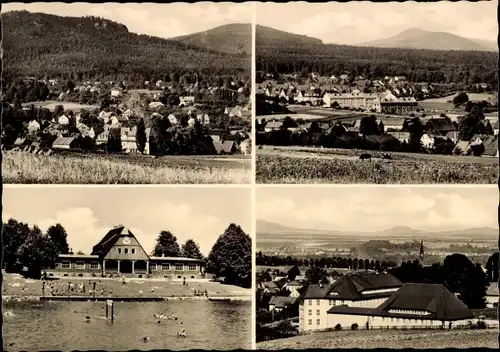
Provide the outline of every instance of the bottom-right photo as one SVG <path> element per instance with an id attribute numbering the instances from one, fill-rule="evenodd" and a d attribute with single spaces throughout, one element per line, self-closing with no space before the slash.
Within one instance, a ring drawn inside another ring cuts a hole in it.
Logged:
<path id="1" fill-rule="evenodd" d="M 499 257 L 498 246 L 498 189 L 493 186 L 261 186 L 256 191 L 257 236 L 256 243 L 256 349 L 357 348 L 498 348 Z"/>

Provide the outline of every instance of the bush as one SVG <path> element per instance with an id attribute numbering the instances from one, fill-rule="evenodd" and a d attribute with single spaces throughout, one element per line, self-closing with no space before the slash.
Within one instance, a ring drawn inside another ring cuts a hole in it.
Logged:
<path id="1" fill-rule="evenodd" d="M 351 330 L 357 330 L 359 329 L 359 325 L 356 323 L 355 323 L 351 325 Z"/>
<path id="2" fill-rule="evenodd" d="M 476 324 L 476 326 L 475 324 L 476 329 L 486 329 L 487 327 L 487 325 L 485 321 L 481 320 L 479 320 Z"/>
<path id="3" fill-rule="evenodd" d="M 337 324 L 335 327 L 335 331 L 341 331 L 342 329 L 342 328 L 341 324 Z"/>

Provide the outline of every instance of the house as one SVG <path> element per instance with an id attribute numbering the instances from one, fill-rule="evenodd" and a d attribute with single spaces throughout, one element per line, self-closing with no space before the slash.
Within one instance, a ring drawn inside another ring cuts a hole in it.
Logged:
<path id="1" fill-rule="evenodd" d="M 233 141 L 224 141 L 222 144 L 222 152 L 225 154 L 233 154 L 237 152 L 237 146 L 235 142 Z"/>
<path id="2" fill-rule="evenodd" d="M 410 137 L 410 133 L 408 132 L 387 132 L 387 134 L 391 135 L 397 139 L 402 143 L 405 142 L 405 143 L 409 143 Z"/>
<path id="3" fill-rule="evenodd" d="M 459 139 L 459 132 L 455 130 L 456 131 L 450 131 L 446 133 L 445 137 L 446 137 L 452 141 L 452 142 L 457 143 L 457 142 Z"/>
<path id="4" fill-rule="evenodd" d="M 78 142 L 76 138 L 72 137 L 59 137 L 53 142 L 52 147 L 54 149 L 59 149 L 64 150 L 64 149 L 68 150 L 77 148 L 78 146 Z"/>
<path id="5" fill-rule="evenodd" d="M 482 155 L 482 156 L 489 157 L 499 157 L 498 142 L 498 136 L 489 136 L 488 138 L 484 138 L 483 140 L 483 144 L 485 148 L 485 150 Z"/>
<path id="6" fill-rule="evenodd" d="M 97 134 L 96 141 L 96 145 L 104 145 L 108 143 L 109 135 L 109 129 L 104 129 L 101 133 Z"/>
<path id="7" fill-rule="evenodd" d="M 33 120 L 28 123 L 27 129 L 30 134 L 36 134 L 40 129 L 41 128 L 40 123 L 39 123 L 35 120 Z"/>
<path id="8" fill-rule="evenodd" d="M 270 121 L 266 123 L 264 128 L 265 132 L 270 132 L 274 131 L 279 130 L 282 128 L 283 122 L 281 121 Z"/>
<path id="9" fill-rule="evenodd" d="M 425 149 L 431 149 L 434 147 L 435 141 L 435 137 L 432 136 L 432 135 L 425 133 L 424 133 L 421 138 L 420 141 L 422 145 Z"/>
<path id="10" fill-rule="evenodd" d="M 173 126 L 174 125 L 178 124 L 178 119 L 174 116 L 176 115 L 170 114 L 167 117 L 167 118 L 170 122 Z"/>
<path id="11" fill-rule="evenodd" d="M 309 285 L 301 295 L 299 307 L 299 331 L 308 331 L 330 328 L 329 323 L 328 313 L 331 308 L 339 305 L 353 307 L 369 307 L 376 308 L 401 287 L 402 283 L 392 275 L 388 273 L 381 273 L 369 271 L 354 273 L 345 275 L 334 283 L 325 285 Z"/>
<path id="12" fill-rule="evenodd" d="M 14 146 L 18 147 L 22 147 L 30 144 L 29 140 L 28 140 L 25 138 L 16 138 L 15 143 L 14 141 Z"/>
<path id="13" fill-rule="evenodd" d="M 90 138 L 94 138 L 89 136 L 90 129 L 90 127 L 82 123 L 78 123 L 76 126 L 76 127 L 82 136 L 83 137 L 87 137 L 88 135 Z"/>
<path id="14" fill-rule="evenodd" d="M 269 311 L 274 311 L 278 312 L 281 311 L 298 303 L 298 297 L 294 297 L 288 296 L 290 297 L 278 296 L 272 296 L 269 302 Z"/>
<path id="15" fill-rule="evenodd" d="M 240 150 L 242 154 L 247 154 L 245 155 L 251 154 L 252 145 L 251 141 L 252 140 L 248 138 L 240 142 Z"/>
<path id="16" fill-rule="evenodd" d="M 355 94 L 351 93 L 325 93 L 323 96 L 323 106 L 328 108 L 332 107 L 336 104 L 341 108 L 372 110 L 377 112 L 381 111 L 381 104 L 380 99 L 376 94 L 368 93 L 359 93 Z"/>
<path id="17" fill-rule="evenodd" d="M 124 127 L 120 129 L 120 133 L 122 148 L 125 152 L 130 153 L 138 152 L 137 151 L 137 139 L 136 141 L 137 126 L 135 126 L 131 128 L 126 128 Z"/>
<path id="18" fill-rule="evenodd" d="M 474 318 L 474 314 L 461 300 L 441 284 L 406 283 L 393 293 L 379 305 L 375 307 L 369 306 L 353 306 L 345 305 L 334 306 L 328 310 L 326 328 L 333 328 L 338 325 L 349 330 L 353 324 L 357 324 L 360 328 L 405 328 L 410 327 L 433 328 L 450 328 L 454 326 L 465 326 L 470 324 Z"/>
<path id="19" fill-rule="evenodd" d="M 499 291 L 498 282 L 492 282 L 488 287 L 486 293 L 486 307 L 489 308 L 494 308 L 498 307 L 499 299 Z"/>
<path id="20" fill-rule="evenodd" d="M 62 116 L 58 117 L 58 120 L 57 120 L 60 125 L 68 125 L 69 123 L 69 117 L 65 115 L 60 115 Z"/>
<path id="21" fill-rule="evenodd" d="M 223 150 L 223 146 L 220 140 L 217 140 L 212 138 L 212 141 L 214 148 L 216 154 L 221 154 Z"/>
<path id="22" fill-rule="evenodd" d="M 111 97 L 120 97 L 122 94 L 121 90 L 117 89 L 112 89 L 111 92 Z"/>
<path id="23" fill-rule="evenodd" d="M 428 133 L 430 132 L 437 135 L 446 136 L 449 132 L 453 132 L 457 131 L 457 130 L 451 119 L 447 117 L 441 118 L 442 117 L 436 118 L 433 117 L 426 122 L 425 128 Z"/>
<path id="24" fill-rule="evenodd" d="M 164 105 L 164 104 L 160 102 L 151 102 L 148 106 L 149 109 L 158 109 L 165 106 Z"/>
<path id="25" fill-rule="evenodd" d="M 302 286 L 303 288 L 303 284 L 301 281 L 295 280 L 293 281 L 287 282 L 284 286 L 289 292 L 290 290 L 290 297 L 298 297 L 300 296 L 300 292 L 299 291 Z"/>
<path id="26" fill-rule="evenodd" d="M 469 141 L 459 140 L 455 146 L 452 152 L 455 155 L 469 155 L 470 153 L 471 142 Z"/>
<path id="27" fill-rule="evenodd" d="M 263 282 L 260 284 L 264 294 L 275 295 L 277 294 L 280 289 L 276 283 L 272 281 L 267 281 L 269 282 Z"/>
<path id="28" fill-rule="evenodd" d="M 148 275 L 154 277 L 178 280 L 197 279 L 203 276 L 203 263 L 197 259 L 181 257 L 152 256 L 148 255 L 135 235 L 121 224 L 112 229 L 94 246 L 90 255 L 60 254 L 54 268 L 44 268 L 49 277 L 80 277 L 105 276 L 110 277 L 115 276 L 142 277 Z"/>

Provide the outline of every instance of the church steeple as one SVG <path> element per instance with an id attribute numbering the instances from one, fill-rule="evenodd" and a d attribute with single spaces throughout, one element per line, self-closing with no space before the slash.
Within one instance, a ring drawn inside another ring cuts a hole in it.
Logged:
<path id="1" fill-rule="evenodd" d="M 419 259 L 420 265 L 423 266 L 424 264 L 424 251 L 423 240 L 421 240 L 420 248 Z"/>

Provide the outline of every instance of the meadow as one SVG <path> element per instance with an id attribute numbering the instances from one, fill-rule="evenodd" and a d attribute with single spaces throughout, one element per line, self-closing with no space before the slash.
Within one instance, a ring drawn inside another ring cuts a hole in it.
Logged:
<path id="1" fill-rule="evenodd" d="M 349 330 L 337 332 L 324 332 L 298 336 L 289 338 L 263 342 L 256 345 L 257 349 L 275 350 L 280 349 L 307 349 L 320 348 L 324 349 L 351 348 L 369 349 L 374 348 L 395 348 L 399 349 L 410 348 L 417 348 L 421 349 L 430 348 L 440 349 L 441 348 L 475 348 L 479 347 L 488 348 L 498 348 L 498 329 L 491 329 L 489 330 L 425 330 L 421 331 L 417 330 L 363 330 L 353 331 Z"/>
<path id="2" fill-rule="evenodd" d="M 366 151 L 354 150 L 296 147 L 274 147 L 261 149 L 257 152 L 256 169 L 256 179 L 258 183 L 271 183 L 298 184 L 307 183 L 324 184 L 328 183 L 343 184 L 357 183 L 386 184 L 496 184 L 498 180 L 498 158 L 440 155 L 401 153 L 389 153 L 393 160 L 384 160 L 379 158 L 383 152 L 369 151 L 374 160 L 359 160 L 359 156 Z"/>
<path id="3" fill-rule="evenodd" d="M 11 184 L 171 184 L 210 184 L 251 183 L 251 158 L 244 156 L 213 157 L 201 156 L 170 156 L 155 158 L 146 156 L 85 154 L 73 153 L 48 155 L 34 155 L 29 153 L 8 151 L 3 153 L 3 175 L 4 183 Z"/>

